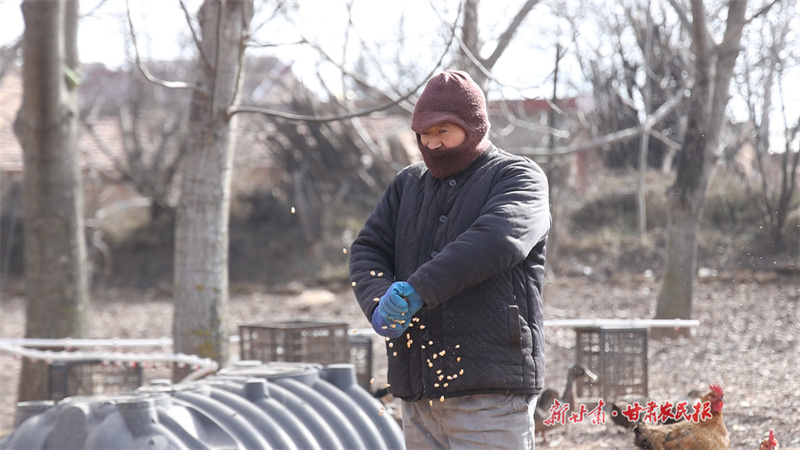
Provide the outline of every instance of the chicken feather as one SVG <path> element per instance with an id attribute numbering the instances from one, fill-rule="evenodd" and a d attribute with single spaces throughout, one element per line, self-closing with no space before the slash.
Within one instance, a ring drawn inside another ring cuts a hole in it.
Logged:
<path id="1" fill-rule="evenodd" d="M 708 410 L 710 417 L 705 420 L 686 420 L 671 424 L 654 425 L 642 422 L 637 424 L 634 428 L 634 443 L 638 448 L 657 450 L 725 450 L 730 449 L 730 438 L 723 419 L 723 390 L 718 384 L 710 385 L 710 391 L 702 397 L 701 404 L 708 402 L 709 406 Z"/>

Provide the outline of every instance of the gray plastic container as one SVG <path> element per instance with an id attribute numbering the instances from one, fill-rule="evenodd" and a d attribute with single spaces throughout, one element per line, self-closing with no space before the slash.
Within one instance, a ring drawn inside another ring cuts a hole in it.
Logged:
<path id="1" fill-rule="evenodd" d="M 220 371 L 216 375 L 186 384 L 146 386 L 125 394 L 69 397 L 59 402 L 29 402 L 18 404 L 16 429 L 0 441 L 0 449 L 138 449 L 142 448 L 173 449 L 347 449 L 405 449 L 401 427 L 389 414 L 384 414 L 382 404 L 357 383 L 355 366 L 351 364 L 333 364 L 326 366 L 303 363 L 243 363 Z"/>

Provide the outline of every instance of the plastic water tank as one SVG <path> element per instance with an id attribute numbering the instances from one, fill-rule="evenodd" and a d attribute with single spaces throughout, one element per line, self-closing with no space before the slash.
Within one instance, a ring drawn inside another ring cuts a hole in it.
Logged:
<path id="1" fill-rule="evenodd" d="M 405 449 L 401 428 L 391 416 L 383 413 L 382 404 L 356 382 L 356 368 L 351 364 L 332 364 L 324 367 L 316 364 L 294 363 L 243 364 L 220 370 L 216 375 L 186 384 L 146 386 L 127 394 L 69 397 L 59 402 L 28 402 L 18 404 L 16 429 L 0 441 L 0 449 L 134 449 L 147 448 L 170 449 L 347 449 Z"/>

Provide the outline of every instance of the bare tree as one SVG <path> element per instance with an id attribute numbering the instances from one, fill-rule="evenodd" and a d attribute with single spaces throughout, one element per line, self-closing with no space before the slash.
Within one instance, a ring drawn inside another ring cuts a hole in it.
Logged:
<path id="1" fill-rule="evenodd" d="M 236 119 L 228 114 L 228 107 L 238 102 L 244 67 L 244 51 L 246 38 L 253 15 L 253 0 L 205 0 L 197 15 L 200 26 L 199 47 L 189 121 L 190 132 L 182 169 L 181 199 L 177 211 L 174 268 L 175 315 L 173 321 L 174 351 L 211 358 L 221 365 L 229 358 L 227 318 L 228 286 L 228 228 L 232 166 Z M 181 378 L 185 371 L 176 367 L 173 378 Z"/>
<path id="2" fill-rule="evenodd" d="M 150 201 L 151 221 L 171 216 L 177 202 L 176 188 L 178 169 L 185 147 L 187 129 L 188 103 L 186 93 L 179 90 L 164 89 L 128 72 L 111 72 L 104 67 L 89 71 L 84 76 L 89 84 L 99 85 L 108 84 L 108 89 L 83 90 L 86 111 L 82 124 L 113 165 L 113 171 L 102 172 L 108 179 L 128 184 Z M 97 129 L 99 122 L 110 117 L 115 120 L 119 133 L 117 142 L 109 142 L 109 138 Z M 171 67 L 174 73 L 176 68 L 189 69 L 186 63 L 179 61 L 160 65 L 163 69 L 153 71 L 167 76 L 170 71 L 166 66 Z M 114 146 L 120 147 L 120 151 L 115 151 Z"/>
<path id="3" fill-rule="evenodd" d="M 83 194 L 77 159 L 77 89 L 78 57 L 77 48 L 78 0 L 63 0 L 56 2 L 25 0 L 22 5 L 25 28 L 23 40 L 23 102 L 14 124 L 14 130 L 24 150 L 23 200 L 25 233 L 24 246 L 27 316 L 25 336 L 29 338 L 88 337 L 88 299 L 83 211 Z M 19 401 L 48 398 L 47 369 L 26 359 L 23 363 L 18 392 Z"/>
<path id="4" fill-rule="evenodd" d="M 790 24 L 797 5 L 796 1 L 786 1 L 777 6 L 773 14 L 767 15 L 745 31 L 750 35 L 748 41 L 750 45 L 745 49 L 743 70 L 739 77 L 740 94 L 746 101 L 748 117 L 748 141 L 752 140 L 755 156 L 754 167 L 744 167 L 739 170 L 743 183 L 764 220 L 771 244 L 774 249 L 779 249 L 784 242 L 785 226 L 790 213 L 800 207 L 795 194 L 798 190 L 800 161 L 800 149 L 792 148 L 800 128 L 800 117 L 787 117 L 785 91 L 786 83 L 791 84 L 785 72 L 785 68 L 795 66 L 799 59 L 797 37 L 793 42 Z M 776 119 L 783 125 L 783 148 L 774 148 L 780 145 L 772 139 L 773 129 L 771 125 Z M 754 172 L 758 177 L 747 176 Z M 778 94 L 776 99 L 773 92 Z"/>
<path id="5" fill-rule="evenodd" d="M 718 44 L 711 34 L 704 3 L 700 0 L 691 0 L 691 20 L 678 2 L 671 2 L 681 17 L 687 17 L 684 24 L 690 31 L 692 53 L 694 57 L 693 73 L 694 83 L 691 88 L 687 115 L 688 121 L 682 149 L 677 155 L 677 171 L 675 180 L 667 194 L 668 214 L 665 271 L 654 317 L 664 319 L 691 318 L 697 243 L 697 229 L 706 191 L 714 171 L 723 123 L 726 117 L 726 107 L 730 97 L 729 88 L 735 62 L 740 50 L 739 44 L 745 22 L 746 0 L 731 0 L 727 6 L 727 18 L 723 38 Z"/>
<path id="6" fill-rule="evenodd" d="M 18 58 L 18 53 L 22 46 L 23 40 L 22 37 L 4 46 L 0 47 L 0 83 Z"/>

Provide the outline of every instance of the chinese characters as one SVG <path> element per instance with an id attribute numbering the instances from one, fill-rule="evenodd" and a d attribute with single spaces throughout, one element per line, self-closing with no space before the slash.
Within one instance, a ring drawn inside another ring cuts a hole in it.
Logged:
<path id="1" fill-rule="evenodd" d="M 648 402 L 643 406 L 636 402 L 630 404 L 620 413 L 633 423 L 641 421 L 653 424 L 679 420 L 685 420 L 697 423 L 712 418 L 710 401 L 702 402 L 698 400 L 690 412 L 687 401 L 683 401 L 674 405 L 669 401 L 659 404 L 653 401 Z M 589 411 L 582 403 L 575 412 L 571 412 L 569 403 L 563 403 L 556 399 L 550 407 L 549 411 L 550 415 L 543 423 L 547 425 L 564 424 L 568 421 L 572 423 L 581 423 L 588 418 L 593 425 L 605 424 L 606 420 L 605 403 L 601 398 L 596 407 Z M 611 411 L 612 416 L 617 416 L 617 411 Z"/>

